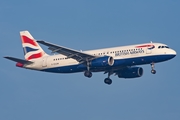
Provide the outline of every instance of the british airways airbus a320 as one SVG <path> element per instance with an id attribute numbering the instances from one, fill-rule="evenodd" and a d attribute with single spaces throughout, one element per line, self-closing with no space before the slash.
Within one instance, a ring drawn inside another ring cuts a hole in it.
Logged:
<path id="1" fill-rule="evenodd" d="M 143 68 L 135 66 L 139 65 L 150 64 L 152 69 L 150 73 L 155 74 L 156 72 L 154 68 L 155 63 L 166 61 L 171 59 L 176 56 L 176 52 L 172 49 L 170 49 L 167 45 L 160 43 L 149 43 L 125 46 L 100 49 L 85 51 L 79 51 L 65 47 L 57 45 L 44 41 L 36 41 L 31 35 L 28 31 L 21 31 L 20 34 L 25 57 L 25 60 L 17 58 L 11 57 L 4 57 L 10 60 L 17 62 L 15 66 L 29 69 L 55 73 L 69 73 L 84 72 L 84 76 L 88 77 L 88 78 L 92 77 L 92 72 L 102 72 L 107 73 L 107 78 L 105 78 L 104 82 L 109 85 L 113 82 L 109 77 L 113 74 L 117 75 L 120 78 L 135 78 L 143 76 Z M 42 44 L 46 46 L 54 53 L 58 53 L 58 55 L 53 55 L 51 56 L 45 53 L 38 43 Z"/>

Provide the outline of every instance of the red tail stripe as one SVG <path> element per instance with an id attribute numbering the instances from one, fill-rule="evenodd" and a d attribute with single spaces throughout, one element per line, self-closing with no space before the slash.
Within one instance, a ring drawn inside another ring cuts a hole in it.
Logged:
<path id="1" fill-rule="evenodd" d="M 43 55 L 43 53 L 41 51 L 40 53 L 34 54 L 27 58 L 27 60 L 38 58 L 42 57 Z"/>
<path id="2" fill-rule="evenodd" d="M 26 36 L 22 36 L 21 35 L 22 43 L 28 43 L 35 46 L 38 46 L 36 42 L 35 41 L 31 39 Z"/>

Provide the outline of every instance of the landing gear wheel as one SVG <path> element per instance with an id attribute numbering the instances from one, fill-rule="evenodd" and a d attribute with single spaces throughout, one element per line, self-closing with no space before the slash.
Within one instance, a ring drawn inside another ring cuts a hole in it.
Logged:
<path id="1" fill-rule="evenodd" d="M 92 73 L 89 71 L 85 71 L 84 73 L 84 77 L 85 76 L 89 78 L 93 77 L 92 76 Z"/>
<path id="2" fill-rule="evenodd" d="M 109 78 L 105 78 L 104 81 L 104 83 L 109 85 L 112 84 L 112 80 Z"/>
<path id="3" fill-rule="evenodd" d="M 151 63 L 151 68 L 152 68 L 151 72 L 152 74 L 156 74 L 156 70 L 154 70 L 155 65 L 153 64 L 155 63 Z"/>
<path id="4" fill-rule="evenodd" d="M 153 74 L 156 74 L 156 70 L 151 70 L 152 75 Z"/>

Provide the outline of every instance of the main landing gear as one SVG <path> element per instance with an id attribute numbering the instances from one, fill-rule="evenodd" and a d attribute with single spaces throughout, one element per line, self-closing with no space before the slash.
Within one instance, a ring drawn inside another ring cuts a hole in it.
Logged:
<path id="1" fill-rule="evenodd" d="M 91 78 L 92 76 L 92 72 L 89 71 L 85 71 L 84 73 L 84 77 L 85 75 L 86 77 Z"/>
<path id="2" fill-rule="evenodd" d="M 86 62 L 87 66 L 87 70 L 84 72 L 84 76 L 90 78 L 92 77 L 92 72 L 90 72 L 90 66 L 89 68 L 90 64 L 90 63 L 87 59 L 87 64 Z"/>
<path id="3" fill-rule="evenodd" d="M 151 63 L 151 68 L 152 68 L 151 72 L 152 74 L 156 74 L 156 70 L 154 70 L 154 66 L 155 68 L 154 63 Z"/>
<path id="4" fill-rule="evenodd" d="M 104 79 L 104 83 L 109 85 L 112 84 L 112 80 L 110 79 L 110 75 L 112 74 L 108 73 L 108 77 Z M 84 74 L 85 77 L 91 78 L 92 76 L 92 72 L 88 71 L 85 71 Z"/>
<path id="5" fill-rule="evenodd" d="M 84 73 L 84 76 L 90 78 L 92 77 L 92 72 L 90 70 L 89 64 L 90 64 L 87 60 L 87 69 Z M 110 79 L 110 75 L 113 73 L 109 72 L 108 73 L 108 77 L 104 79 L 104 83 L 108 84 L 108 85 L 112 84 L 112 80 Z"/>
<path id="6" fill-rule="evenodd" d="M 105 84 L 111 85 L 112 84 L 112 80 L 109 78 L 105 78 L 104 81 Z"/>
<path id="7" fill-rule="evenodd" d="M 112 80 L 110 78 L 111 73 L 109 71 L 108 73 L 108 77 L 104 79 L 104 83 L 110 85 L 112 84 Z"/>

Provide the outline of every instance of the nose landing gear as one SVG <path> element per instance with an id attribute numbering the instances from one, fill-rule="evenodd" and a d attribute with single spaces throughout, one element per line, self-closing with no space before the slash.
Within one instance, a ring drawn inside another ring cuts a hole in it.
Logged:
<path id="1" fill-rule="evenodd" d="M 154 70 L 154 66 L 155 68 L 154 63 L 151 63 L 151 68 L 152 68 L 151 72 L 152 74 L 156 74 L 156 70 Z"/>
<path id="2" fill-rule="evenodd" d="M 151 70 L 152 75 L 153 74 L 156 74 L 156 70 Z"/>

